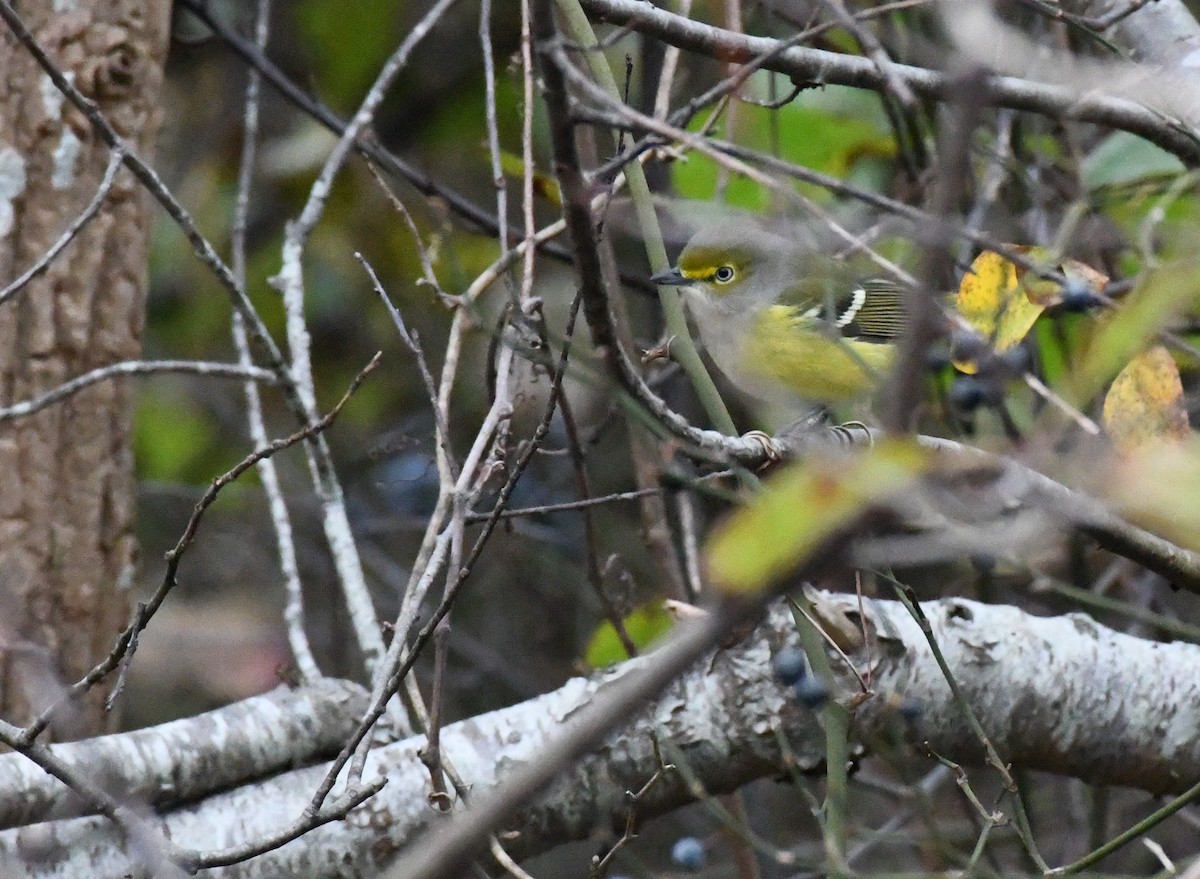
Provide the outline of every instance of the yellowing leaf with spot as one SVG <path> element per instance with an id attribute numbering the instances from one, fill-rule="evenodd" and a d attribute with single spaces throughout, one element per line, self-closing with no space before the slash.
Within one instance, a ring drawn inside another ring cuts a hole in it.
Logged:
<path id="1" fill-rule="evenodd" d="M 1200 494 L 1200 442 L 1194 437 L 1184 443 L 1153 443 L 1138 448 L 1106 469 L 1104 479 L 1097 487 L 1097 492 L 1111 502 L 1123 518 L 1179 545 L 1194 550 L 1200 550 L 1200 504 L 1195 503 Z"/>
<path id="2" fill-rule="evenodd" d="M 1191 433 L 1184 403 L 1182 383 L 1176 363 L 1165 348 L 1157 345 L 1134 358 L 1119 374 L 1107 392 L 1103 408 L 1103 424 L 1117 451 L 1127 454 L 1154 442 L 1179 442 L 1187 439 Z"/>
<path id="3" fill-rule="evenodd" d="M 1045 308 L 1031 300 L 1024 288 L 1016 265 L 998 253 L 986 251 L 978 256 L 961 282 L 956 301 L 956 310 L 998 353 L 1008 349 L 1022 341 Z M 956 360 L 954 364 L 960 371 L 970 374 L 977 372 L 977 366 L 973 362 Z"/>
<path id="4" fill-rule="evenodd" d="M 765 590 L 804 561 L 831 536 L 875 504 L 912 483 L 922 471 L 929 455 L 910 441 L 888 440 L 851 457 L 826 458 L 818 455 L 791 466 L 770 480 L 764 491 L 717 529 L 706 550 L 708 576 L 716 588 L 729 593 L 750 594 Z"/>

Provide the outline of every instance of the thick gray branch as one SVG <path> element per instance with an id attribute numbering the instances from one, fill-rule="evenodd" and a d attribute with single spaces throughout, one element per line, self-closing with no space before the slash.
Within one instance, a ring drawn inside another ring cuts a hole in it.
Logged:
<path id="1" fill-rule="evenodd" d="M 1195 73 L 1200 66 L 1200 26 L 1181 0 L 1154 0 L 1121 20 L 1104 35 L 1130 51 L 1136 60 L 1166 69 Z M 1129 4 L 1129 0 L 1078 0 L 1070 5 L 1072 11 L 1084 16 L 1099 17 L 1125 9 Z"/>
<path id="2" fill-rule="evenodd" d="M 326 679 L 292 690 L 283 687 L 218 710 L 144 730 L 51 746 L 55 756 L 89 775 L 114 795 L 161 807 L 200 798 L 208 794 L 336 753 L 367 706 L 367 694 L 361 687 L 350 682 Z M 11 827 L 80 813 L 82 804 L 65 786 L 20 754 L 0 754 L 0 826 Z"/>
<path id="3" fill-rule="evenodd" d="M 801 82 L 836 84 L 882 91 L 888 85 L 871 59 L 797 46 L 781 49 L 777 40 L 740 34 L 687 19 L 638 0 L 580 0 L 582 6 L 594 17 L 629 27 L 675 46 L 729 62 L 746 63 L 759 56 L 772 55 L 762 68 L 786 74 Z M 1036 82 L 1012 76 L 996 76 L 989 81 L 986 100 L 992 104 L 1056 117 L 1100 124 L 1140 135 L 1192 165 L 1200 163 L 1200 142 L 1195 131 L 1136 101 L 1063 85 Z M 890 71 L 919 96 L 946 100 L 956 80 L 937 71 L 897 64 Z"/>
<path id="4" fill-rule="evenodd" d="M 1021 767 L 1074 775 L 1096 783 L 1132 785 L 1157 793 L 1180 791 L 1200 777 L 1200 646 L 1156 643 L 1118 634 L 1079 614 L 1046 620 L 1013 608 L 949 599 L 922 605 L 957 681 L 1003 758 Z M 755 634 L 739 645 L 702 662 L 521 811 L 509 849 L 519 856 L 548 849 L 624 815 L 624 792 L 645 782 L 656 770 L 651 734 L 673 742 L 712 793 L 784 770 L 775 728 L 783 729 L 802 768 L 818 770 L 824 751 L 822 727 L 769 673 L 772 652 L 795 640 L 790 614 L 778 605 Z M 210 871 L 205 875 L 231 877 L 372 875 L 428 826 L 445 820 L 426 804 L 428 777 L 416 755 L 423 741 L 413 738 L 373 752 L 364 779 L 386 774 L 387 787 L 343 822 L 318 828 L 302 839 L 242 865 Z M 978 765 L 981 754 L 919 628 L 899 603 L 868 600 L 865 609 L 875 695 L 856 710 L 854 732 L 862 742 L 898 730 L 959 762 Z M 596 696 L 615 675 L 635 674 L 656 659 L 652 654 L 595 679 L 576 679 L 541 697 L 452 725 L 443 731 L 443 747 L 477 797 L 496 789 L 521 767 L 541 759 L 565 722 Z M 324 770 L 313 766 L 213 797 L 163 818 L 170 838 L 181 847 L 202 849 L 263 838 L 300 815 Z M 31 877 L 116 877 L 137 867 L 114 829 L 102 820 L 89 817 L 0 832 L 0 863 Z M 639 807 L 642 818 L 671 809 L 688 798 L 676 778 L 656 787 Z M 821 619 L 859 624 L 857 599 L 832 595 L 817 601 Z M 921 706 L 920 716 L 909 726 L 892 707 L 904 698 Z M 834 658 L 847 699 L 857 691 L 856 679 Z M 859 648 L 849 656 L 865 672 L 867 650 Z M 30 853 L 55 851 L 55 861 L 38 864 Z"/>

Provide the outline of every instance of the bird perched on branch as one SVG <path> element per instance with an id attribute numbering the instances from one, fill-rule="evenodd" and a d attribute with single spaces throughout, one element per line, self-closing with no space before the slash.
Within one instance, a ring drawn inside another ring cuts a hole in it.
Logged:
<path id="1" fill-rule="evenodd" d="M 802 234 L 790 238 L 765 229 L 748 220 L 722 220 L 697 231 L 680 253 L 676 266 L 651 278 L 655 283 L 681 287 L 704 345 L 714 363 L 736 387 L 762 403 L 794 412 L 800 402 L 825 405 L 851 402 L 868 396 L 893 362 L 894 341 L 904 327 L 903 288 L 889 280 L 864 277 Z"/>

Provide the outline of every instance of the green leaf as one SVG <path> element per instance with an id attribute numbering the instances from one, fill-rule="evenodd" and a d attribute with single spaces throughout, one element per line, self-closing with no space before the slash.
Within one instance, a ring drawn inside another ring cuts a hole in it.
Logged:
<path id="1" fill-rule="evenodd" d="M 1137 354 L 1143 349 L 1169 321 L 1195 303 L 1197 286 L 1200 282 L 1200 262 L 1194 259 L 1164 264 L 1145 275 L 1133 293 L 1098 328 L 1073 375 L 1076 385 L 1077 399 L 1088 399 L 1103 387 Z"/>
<path id="2" fill-rule="evenodd" d="M 623 621 L 626 632 L 639 650 L 648 646 L 668 632 L 674 623 L 673 619 L 658 602 L 633 610 Z M 587 648 L 584 660 L 594 669 L 604 668 L 629 658 L 612 623 L 606 620 L 595 631 Z"/>
<path id="3" fill-rule="evenodd" d="M 706 553 L 710 581 L 725 592 L 744 594 L 764 590 L 801 564 L 833 534 L 850 523 L 871 506 L 912 483 L 926 465 L 927 453 L 910 441 L 888 439 L 855 456 L 831 458 L 816 456 L 790 466 L 771 479 L 762 493 L 723 524 L 710 540 Z"/>
<path id="4" fill-rule="evenodd" d="M 1091 190 L 1109 186 L 1120 186 L 1149 178 L 1182 173 L 1185 169 L 1178 158 L 1148 141 L 1127 132 L 1115 132 L 1106 138 L 1083 159 L 1082 168 L 1085 185 Z"/>

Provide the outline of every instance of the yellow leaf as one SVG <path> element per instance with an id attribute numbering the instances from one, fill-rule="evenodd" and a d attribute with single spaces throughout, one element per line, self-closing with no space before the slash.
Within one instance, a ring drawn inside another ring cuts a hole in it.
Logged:
<path id="1" fill-rule="evenodd" d="M 1121 371 L 1108 390 L 1103 407 L 1103 423 L 1114 445 L 1121 453 L 1128 454 L 1153 442 L 1179 442 L 1187 439 L 1191 433 L 1184 403 L 1183 389 L 1177 365 L 1167 350 L 1160 346 L 1155 346 L 1137 356 Z"/>
<path id="2" fill-rule="evenodd" d="M 749 594 L 764 590 L 803 562 L 831 536 L 876 503 L 911 483 L 922 470 L 929 455 L 914 444 L 903 440 L 886 440 L 858 455 L 833 459 L 816 456 L 790 466 L 770 481 L 762 493 L 718 528 L 706 550 L 707 569 L 713 586 L 727 593 Z"/>
<path id="3" fill-rule="evenodd" d="M 998 352 L 1003 352 L 1022 341 L 1044 309 L 1043 305 L 1033 302 L 1026 291 L 1016 265 L 998 253 L 986 251 L 978 256 L 961 282 L 956 301 L 956 311 Z M 955 365 L 960 371 L 970 374 L 977 372 L 977 365 L 972 362 L 955 360 Z"/>

